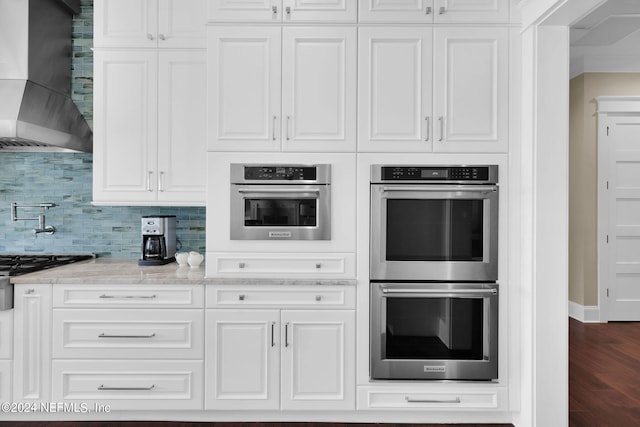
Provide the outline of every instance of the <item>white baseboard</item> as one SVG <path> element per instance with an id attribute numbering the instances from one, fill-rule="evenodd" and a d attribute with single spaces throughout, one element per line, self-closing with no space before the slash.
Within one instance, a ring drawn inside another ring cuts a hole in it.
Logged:
<path id="1" fill-rule="evenodd" d="M 574 302 L 569 301 L 569 317 L 577 320 L 583 323 L 600 323 L 600 312 L 598 306 L 584 306 Z"/>

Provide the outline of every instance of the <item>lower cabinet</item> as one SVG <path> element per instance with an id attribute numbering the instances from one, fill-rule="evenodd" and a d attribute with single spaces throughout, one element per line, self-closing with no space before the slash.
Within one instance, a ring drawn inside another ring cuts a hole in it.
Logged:
<path id="1" fill-rule="evenodd" d="M 11 391 L 12 383 L 12 362 L 9 360 L 0 360 L 0 402 L 12 402 L 12 389 Z"/>
<path id="2" fill-rule="evenodd" d="M 217 409 L 355 410 L 355 310 L 285 310 L 270 309 L 264 310 L 250 309 L 238 310 L 214 309 L 206 312 L 206 320 L 208 333 L 205 364 L 208 378 L 205 393 L 205 409 Z"/>

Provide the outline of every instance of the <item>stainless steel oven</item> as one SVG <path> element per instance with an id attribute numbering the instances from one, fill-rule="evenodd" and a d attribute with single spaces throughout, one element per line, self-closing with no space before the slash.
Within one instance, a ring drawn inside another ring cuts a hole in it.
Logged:
<path id="1" fill-rule="evenodd" d="M 231 164 L 231 200 L 230 239 L 235 240 L 329 240 L 331 236 L 331 194 L 330 187 L 331 169 L 329 164 L 305 165 L 279 164 Z"/>
<path id="2" fill-rule="evenodd" d="M 493 283 L 393 283 L 380 282 L 371 284 L 371 379 L 454 380 L 493 380 L 498 378 L 498 285 Z"/>
<path id="3" fill-rule="evenodd" d="M 411 166 L 373 165 L 371 171 L 371 206 L 370 279 L 375 280 L 466 281 L 496 281 L 498 272 L 498 169 L 497 165 L 483 166 Z"/>

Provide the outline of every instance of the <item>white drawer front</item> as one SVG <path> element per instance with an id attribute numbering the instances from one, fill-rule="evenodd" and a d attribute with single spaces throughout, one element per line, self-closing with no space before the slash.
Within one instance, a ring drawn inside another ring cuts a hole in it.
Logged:
<path id="1" fill-rule="evenodd" d="M 208 253 L 207 258 L 207 277 L 226 277 L 299 278 L 355 278 L 355 254 L 315 254 L 311 255 L 289 254 L 252 254 L 234 255 L 218 253 Z"/>
<path id="2" fill-rule="evenodd" d="M 340 308 L 348 309 L 355 308 L 355 287 L 349 286 L 268 286 L 233 286 L 217 285 L 207 287 L 207 308 L 237 308 L 241 307 L 270 308 Z"/>
<path id="3" fill-rule="evenodd" d="M 8 360 L 0 360 L 0 402 L 12 402 L 12 362 Z"/>
<path id="4" fill-rule="evenodd" d="M 440 392 L 408 391 L 377 391 L 369 389 L 359 389 L 358 394 L 358 409 L 371 409 L 392 410 L 396 409 L 405 411 L 409 410 L 475 410 L 479 409 L 496 410 L 508 407 L 506 390 L 501 389 L 493 391 L 461 391 L 449 390 Z"/>
<path id="5" fill-rule="evenodd" d="M 172 359 L 176 358 L 189 359 L 198 359 L 203 357 L 203 310 L 127 310 L 123 309 L 103 310 L 67 310 L 55 309 L 53 315 L 53 358 L 89 358 Z"/>
<path id="6" fill-rule="evenodd" d="M 11 359 L 13 356 L 13 310 L 6 311 L 0 311 L 0 359 Z"/>
<path id="7" fill-rule="evenodd" d="M 93 404 L 109 405 L 111 410 L 156 410 L 203 409 L 203 363 L 199 361 L 155 361 L 151 360 L 129 361 L 98 360 L 94 361 L 64 361 L 53 361 L 52 370 L 53 385 L 52 398 L 55 402 L 70 401 L 86 402 L 91 409 Z"/>
<path id="8" fill-rule="evenodd" d="M 61 308 L 100 308 L 104 307 L 123 308 L 142 308 L 147 307 L 172 308 L 203 308 L 204 285 L 131 285 L 57 285 L 53 287 L 53 306 Z"/>

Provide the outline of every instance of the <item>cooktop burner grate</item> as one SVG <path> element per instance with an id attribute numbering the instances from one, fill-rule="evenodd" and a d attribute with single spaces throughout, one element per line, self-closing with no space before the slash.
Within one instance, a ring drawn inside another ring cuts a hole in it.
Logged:
<path id="1" fill-rule="evenodd" d="M 15 276 L 34 272 L 46 269 L 65 265 L 80 261 L 91 259 L 96 256 L 88 254 L 82 255 L 38 255 L 22 254 L 18 255 L 4 254 L 0 254 L 0 276 Z"/>

